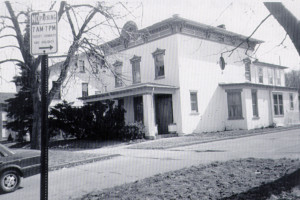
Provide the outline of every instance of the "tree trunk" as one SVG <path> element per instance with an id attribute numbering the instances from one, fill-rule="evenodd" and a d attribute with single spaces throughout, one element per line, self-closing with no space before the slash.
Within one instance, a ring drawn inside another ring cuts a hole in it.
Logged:
<path id="1" fill-rule="evenodd" d="M 39 95 L 36 93 L 34 94 L 33 95 L 33 117 L 32 134 L 31 145 L 31 149 L 41 149 L 41 104 L 39 99 Z"/>
<path id="2" fill-rule="evenodd" d="M 40 91 L 39 90 L 40 84 L 39 77 L 37 74 L 37 72 L 36 72 L 31 75 L 31 77 L 32 87 L 31 92 L 33 104 L 33 116 L 32 132 L 31 145 L 31 149 L 41 149 L 41 105 Z"/>

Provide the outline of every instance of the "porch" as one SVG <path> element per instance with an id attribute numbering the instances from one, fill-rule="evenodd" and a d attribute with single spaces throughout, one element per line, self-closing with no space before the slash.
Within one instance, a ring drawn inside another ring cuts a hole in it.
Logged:
<path id="1" fill-rule="evenodd" d="M 85 103 L 89 103 L 99 101 L 109 100 L 113 100 L 122 105 L 126 111 L 125 116 L 125 122 L 128 123 L 137 122 L 141 122 L 145 125 L 146 131 L 146 138 L 150 139 L 154 139 L 158 136 L 165 135 L 171 133 L 177 132 L 177 127 L 174 118 L 174 114 L 177 115 L 174 111 L 173 103 L 175 99 L 174 95 L 178 87 L 169 85 L 158 84 L 154 83 L 142 83 L 133 85 L 116 89 L 109 92 L 89 96 L 81 98 Z"/>

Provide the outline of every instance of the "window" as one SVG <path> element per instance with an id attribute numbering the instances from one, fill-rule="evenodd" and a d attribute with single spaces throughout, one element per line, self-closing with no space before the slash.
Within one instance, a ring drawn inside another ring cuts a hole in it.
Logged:
<path id="1" fill-rule="evenodd" d="M 116 61 L 113 65 L 115 69 L 115 87 L 120 87 L 124 84 L 122 84 L 122 78 L 121 80 L 122 74 L 122 62 L 118 61 Z"/>
<path id="2" fill-rule="evenodd" d="M 84 73 L 85 71 L 85 65 L 83 60 L 79 60 L 78 63 L 79 61 L 79 72 Z"/>
<path id="3" fill-rule="evenodd" d="M 250 61 L 247 60 L 243 62 L 245 62 L 245 77 L 247 81 L 251 81 L 251 76 L 250 65 Z"/>
<path id="4" fill-rule="evenodd" d="M 290 98 L 290 110 L 294 110 L 294 100 L 292 92 L 289 96 Z"/>
<path id="5" fill-rule="evenodd" d="M 190 97 L 191 107 L 191 111 L 194 112 L 198 112 L 198 107 L 197 96 L 197 92 L 190 92 Z"/>
<path id="6" fill-rule="evenodd" d="M 242 112 L 241 92 L 241 91 L 242 90 L 230 90 L 228 91 L 227 92 L 228 111 L 228 118 L 231 119 L 243 119 Z"/>
<path id="7" fill-rule="evenodd" d="M 258 73 L 259 83 L 263 83 L 263 68 L 261 67 L 258 68 Z"/>
<path id="8" fill-rule="evenodd" d="M 60 100 L 61 98 L 61 93 L 60 88 L 58 82 L 54 81 L 52 81 L 52 86 L 56 91 L 55 95 L 54 95 L 53 99 Z"/>
<path id="9" fill-rule="evenodd" d="M 253 113 L 253 117 L 259 117 L 258 112 L 258 105 L 257 96 L 257 92 L 256 90 L 252 90 L 251 92 L 252 96 L 252 105 Z"/>
<path id="10" fill-rule="evenodd" d="M 276 77 L 276 85 L 279 85 L 280 87 L 281 83 L 281 71 L 280 70 L 276 70 L 276 75 L 275 73 Z"/>
<path id="11" fill-rule="evenodd" d="M 283 104 L 283 98 L 282 94 L 273 94 L 273 99 L 274 111 L 274 115 L 277 116 L 284 115 Z"/>
<path id="12" fill-rule="evenodd" d="M 133 84 L 138 83 L 142 82 L 141 81 L 140 68 L 141 57 L 140 57 L 133 55 L 135 56 L 131 59 L 130 60 L 130 61 L 132 65 L 132 74 Z"/>
<path id="13" fill-rule="evenodd" d="M 88 95 L 88 83 L 82 83 L 82 97 L 87 97 Z"/>
<path id="14" fill-rule="evenodd" d="M 269 84 L 273 85 L 273 78 L 274 80 L 273 73 L 273 69 L 268 69 L 268 76 Z"/>
<path id="15" fill-rule="evenodd" d="M 158 78 L 164 78 L 165 74 L 164 64 L 164 60 L 165 50 L 159 49 L 156 50 L 156 51 L 152 53 L 154 59 L 155 67 L 155 76 L 156 80 Z"/>

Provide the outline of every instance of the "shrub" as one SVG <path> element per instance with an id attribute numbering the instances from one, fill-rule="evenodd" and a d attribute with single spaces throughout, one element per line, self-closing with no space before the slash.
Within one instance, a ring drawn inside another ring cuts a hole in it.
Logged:
<path id="1" fill-rule="evenodd" d="M 7 141 L 12 142 L 14 140 L 11 134 L 10 133 L 7 139 Z"/>
<path id="2" fill-rule="evenodd" d="M 124 117 L 125 110 L 120 106 L 114 106 L 114 101 L 108 101 L 104 103 L 98 102 L 91 104 L 85 105 L 79 108 L 77 107 L 73 107 L 65 101 L 62 103 L 57 105 L 50 110 L 49 127 L 50 135 L 54 135 L 57 130 L 60 130 L 67 134 L 67 136 L 75 137 L 78 139 L 82 139 L 86 138 L 93 139 L 119 139 L 121 136 L 121 129 L 125 126 Z"/>
<path id="3" fill-rule="evenodd" d="M 122 133 L 121 138 L 126 139 L 124 140 L 129 140 L 140 139 L 145 138 L 145 126 L 140 122 L 134 122 L 136 123 L 131 123 L 124 126 L 124 127 L 121 131 Z"/>

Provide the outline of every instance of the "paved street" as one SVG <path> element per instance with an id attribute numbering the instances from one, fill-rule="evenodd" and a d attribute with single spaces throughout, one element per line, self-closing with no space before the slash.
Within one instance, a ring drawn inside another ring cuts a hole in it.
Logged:
<path id="1" fill-rule="evenodd" d="M 231 159 L 235 159 L 251 157 L 260 158 L 300 158 L 300 129 L 292 130 L 268 134 L 214 142 L 193 145 L 162 150 L 152 150 L 130 149 L 126 146 L 122 146 L 111 148 L 107 148 L 85 151 L 102 154 L 120 154 L 120 156 L 112 159 L 61 170 L 54 171 L 49 173 L 49 200 L 64 200 L 79 197 L 89 192 L 119 185 L 128 182 L 134 181 L 160 173 L 200 164 L 205 164 L 214 161 L 223 161 Z M 24 179 L 19 190 L 11 194 L 0 195 L 0 199 L 20 200 L 18 199 L 29 200 L 39 199 L 39 190 L 40 176 L 37 175 L 29 178 Z"/>

